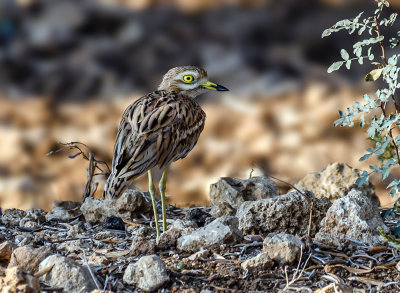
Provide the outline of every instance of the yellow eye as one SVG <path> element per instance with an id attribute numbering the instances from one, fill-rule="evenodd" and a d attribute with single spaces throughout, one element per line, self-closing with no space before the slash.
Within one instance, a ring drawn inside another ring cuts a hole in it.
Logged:
<path id="1" fill-rule="evenodd" d="M 194 77 L 191 75 L 184 75 L 183 77 L 183 81 L 186 83 L 192 83 L 194 81 Z"/>

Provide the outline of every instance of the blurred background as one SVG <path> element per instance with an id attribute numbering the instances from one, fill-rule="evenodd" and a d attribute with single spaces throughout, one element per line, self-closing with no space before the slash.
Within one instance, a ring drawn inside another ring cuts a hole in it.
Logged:
<path id="1" fill-rule="evenodd" d="M 356 168 L 368 168 L 368 164 L 357 161 L 364 153 L 366 142 L 364 132 L 358 128 L 333 128 L 333 121 L 338 118 L 338 110 L 349 106 L 365 92 L 374 92 L 374 84 L 366 83 L 362 78 L 371 68 L 354 65 L 351 72 L 344 70 L 328 75 L 325 69 L 340 58 L 340 48 L 351 50 L 354 40 L 341 33 L 321 40 L 322 31 L 340 19 L 353 17 L 361 11 L 374 12 L 375 1 L 355 0 L 190 0 L 113 0 L 38 0 L 0 0 L 0 203 L 2 208 L 50 208 L 55 200 L 81 201 L 86 177 L 87 162 L 80 158 L 69 159 L 67 153 L 61 152 L 51 156 L 45 154 L 60 147 L 57 142 L 81 141 L 91 147 L 97 159 L 111 163 L 114 140 L 121 115 L 128 105 L 142 95 L 156 89 L 163 75 L 169 68 L 181 65 L 196 65 L 207 69 L 210 79 L 229 88 L 230 92 L 206 94 L 199 99 L 207 115 L 206 126 L 198 144 L 188 157 L 172 165 L 167 188 L 171 203 L 184 207 L 208 204 L 209 185 L 224 176 L 248 178 L 252 169 L 256 166 L 283 180 L 294 183 L 310 172 L 322 170 L 331 162 L 345 162 Z M 384 206 L 394 202 L 378 179 L 372 178 Z M 135 183 L 145 190 L 147 177 L 143 176 Z M 400 7 L 400 1 L 390 1 L 394 10 Z M 283 192 L 289 187 L 277 182 Z M 104 186 L 100 184 L 97 196 L 101 195 Z M 262 174 L 256 167 L 253 174 Z"/>

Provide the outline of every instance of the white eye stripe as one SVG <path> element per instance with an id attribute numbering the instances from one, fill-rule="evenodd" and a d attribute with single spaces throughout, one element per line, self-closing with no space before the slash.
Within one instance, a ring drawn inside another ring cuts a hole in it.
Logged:
<path id="1" fill-rule="evenodd" d="M 183 90 L 191 90 L 197 87 L 198 87 L 197 83 L 183 83 L 179 85 L 179 88 Z"/>

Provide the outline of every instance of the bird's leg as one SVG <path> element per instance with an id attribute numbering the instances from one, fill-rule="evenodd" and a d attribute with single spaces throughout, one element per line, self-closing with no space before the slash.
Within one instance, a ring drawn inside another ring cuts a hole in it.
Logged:
<path id="1" fill-rule="evenodd" d="M 156 192 L 155 186 L 152 178 L 152 174 L 151 170 L 148 170 L 149 191 L 149 192 L 151 196 L 152 203 L 154 215 L 154 219 L 155 223 L 157 236 L 156 237 L 156 241 L 158 242 L 160 235 L 160 231 L 158 219 L 158 214 L 157 209 L 155 196 Z"/>
<path id="2" fill-rule="evenodd" d="M 165 196 L 167 177 L 167 168 L 165 165 L 162 176 L 159 182 L 159 186 L 161 198 L 162 206 L 163 227 L 163 231 L 164 233 L 167 229 L 166 216 L 166 209 Z"/>

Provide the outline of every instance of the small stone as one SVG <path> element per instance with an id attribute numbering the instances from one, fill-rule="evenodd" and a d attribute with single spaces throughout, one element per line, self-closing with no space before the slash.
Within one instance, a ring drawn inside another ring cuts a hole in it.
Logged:
<path id="1" fill-rule="evenodd" d="M 106 256 L 100 254 L 94 253 L 91 254 L 91 255 L 87 257 L 87 261 L 89 265 L 93 266 L 97 266 L 97 267 L 105 265 L 108 265 L 110 262 L 107 258 Z"/>
<path id="2" fill-rule="evenodd" d="M 24 218 L 20 220 L 19 226 L 25 227 L 29 227 L 33 228 L 38 226 L 46 221 L 45 215 L 46 217 L 46 213 L 44 210 L 40 209 L 30 209 L 26 211 L 26 214 Z"/>
<path id="3" fill-rule="evenodd" d="M 48 285 L 52 287 L 58 288 L 62 288 L 66 292 L 89 292 L 97 288 L 89 272 L 86 267 L 80 265 L 72 259 L 63 256 L 57 255 L 50 255 L 40 263 L 39 270 L 41 271 L 47 268 L 53 267 L 50 271 L 40 278 Z"/>
<path id="4" fill-rule="evenodd" d="M 249 259 L 248 259 L 241 264 L 242 269 L 251 271 L 252 272 L 262 271 L 267 269 L 273 266 L 274 263 L 269 256 L 267 252 L 261 252 L 256 256 Z"/>
<path id="5" fill-rule="evenodd" d="M 26 212 L 22 210 L 13 208 L 9 209 L 6 209 L 3 213 L 1 218 L 3 223 L 6 227 L 10 227 L 19 226 L 19 224 L 22 218 L 23 218 L 26 216 Z"/>
<path id="6" fill-rule="evenodd" d="M 76 238 L 78 237 L 86 231 L 85 227 L 83 222 L 78 222 L 78 223 L 71 225 L 70 229 L 67 232 L 68 239 L 69 238 Z"/>
<path id="7" fill-rule="evenodd" d="M 353 288 L 346 284 L 342 284 L 332 283 L 331 284 L 323 288 L 318 289 L 314 292 L 317 293 L 353 293 Z"/>
<path id="8" fill-rule="evenodd" d="M 337 199 L 344 197 L 352 188 L 360 191 L 369 198 L 376 207 L 380 207 L 380 203 L 375 191 L 374 185 L 370 181 L 366 182 L 360 187 L 356 184 L 356 180 L 361 177 L 361 171 L 350 166 L 344 163 L 335 162 L 330 164 L 322 172 L 314 172 L 307 175 L 295 185 L 299 188 L 304 188 L 314 193 L 316 198 L 328 197 L 331 202 Z"/>
<path id="9" fill-rule="evenodd" d="M 366 196 L 360 190 L 352 189 L 345 197 L 335 200 L 327 212 L 325 217 L 321 223 L 321 228 L 314 238 L 316 240 L 326 244 L 338 247 L 342 247 L 346 240 L 346 238 L 352 238 L 365 243 L 370 246 L 377 246 L 383 243 L 377 228 L 381 227 L 385 233 L 389 233 L 389 229 L 384 223 L 381 216 L 380 216 L 378 207 Z"/>
<path id="10" fill-rule="evenodd" d="M 69 253 L 73 253 L 80 252 L 81 250 L 81 241 L 79 240 L 72 240 L 70 241 L 61 243 L 58 245 L 57 246 L 57 251 L 65 251 Z"/>
<path id="11" fill-rule="evenodd" d="M 243 202 L 263 199 L 279 195 L 279 190 L 276 184 L 270 178 L 263 176 L 257 176 L 245 180 L 227 177 L 221 178 L 217 183 L 210 185 L 210 202 L 212 207 L 211 214 L 212 216 L 217 217 L 228 215 L 234 215 L 237 208 L 238 209 Z"/>
<path id="12" fill-rule="evenodd" d="M 180 230 L 176 228 L 170 228 L 165 232 L 160 235 L 159 241 L 157 245 L 158 249 L 163 250 L 173 249 L 176 248 L 177 239 L 182 236 L 182 230 Z"/>
<path id="13" fill-rule="evenodd" d="M 80 215 L 81 214 L 80 207 L 81 204 L 77 202 L 67 201 L 56 201 L 53 205 L 53 209 L 49 211 L 46 215 L 46 220 L 48 221 L 53 220 L 57 220 L 68 221 Z"/>
<path id="14" fill-rule="evenodd" d="M 210 255 L 210 251 L 208 249 L 204 249 L 202 250 L 201 250 L 193 254 L 188 257 L 187 256 L 187 260 L 192 261 L 194 261 L 201 258 L 206 258 Z"/>
<path id="15" fill-rule="evenodd" d="M 284 233 L 279 233 L 279 234 L 266 238 L 263 243 L 263 251 L 267 253 L 270 258 L 282 264 L 290 264 L 294 262 L 299 259 L 300 254 L 302 247 L 304 250 L 304 245 L 301 240 L 297 237 L 293 235 Z"/>
<path id="16" fill-rule="evenodd" d="M 216 247 L 222 244 L 234 244 L 243 239 L 243 235 L 238 229 L 238 219 L 235 217 L 227 216 L 218 218 L 206 226 L 205 226 L 179 238 L 177 244 L 178 249 L 186 251 L 198 251 L 202 247 L 207 248 Z"/>
<path id="17" fill-rule="evenodd" d="M 13 249 L 13 247 L 12 243 L 8 241 L 5 241 L 0 244 L 0 261 L 9 261 L 11 257 Z"/>
<path id="18" fill-rule="evenodd" d="M 187 220 L 178 219 L 174 221 L 169 227 L 171 229 L 175 228 L 182 231 L 183 234 L 185 234 L 185 232 L 192 231 L 197 228 L 198 228 L 197 224 L 193 221 Z"/>
<path id="19" fill-rule="evenodd" d="M 116 237 L 124 235 L 125 234 L 120 234 L 118 230 L 108 230 L 104 231 L 100 231 L 98 232 L 94 235 L 94 239 L 99 240 L 105 240 Z"/>
<path id="20" fill-rule="evenodd" d="M 46 221 L 45 215 L 46 217 L 46 213 L 44 210 L 36 208 L 34 208 L 26 210 L 26 214 L 25 218 L 28 218 L 41 224 Z"/>
<path id="21" fill-rule="evenodd" d="M 133 239 L 131 246 L 130 254 L 133 256 L 143 255 L 154 254 L 156 251 L 156 245 L 155 240 L 142 237 L 137 237 Z"/>
<path id="22" fill-rule="evenodd" d="M 125 224 L 121 218 L 120 217 L 112 216 L 111 216 L 104 219 L 103 226 L 106 229 L 111 229 L 125 231 Z"/>
<path id="23" fill-rule="evenodd" d="M 188 288 L 190 289 L 184 289 L 179 292 L 183 293 L 198 293 L 199 291 L 199 290 L 192 288 Z"/>
<path id="24" fill-rule="evenodd" d="M 17 266 L 15 267 L 6 269 L 0 273 L 0 287 L 2 293 L 14 292 L 29 293 L 37 292 L 41 292 L 40 284 L 37 278 L 24 272 L 22 267 Z"/>
<path id="25" fill-rule="evenodd" d="M 201 208 L 193 208 L 195 209 L 190 209 L 186 212 L 185 219 L 185 220 L 192 221 L 196 223 L 198 227 L 203 227 L 207 219 L 208 218 L 212 216 Z"/>
<path id="26" fill-rule="evenodd" d="M 87 223 L 94 224 L 103 222 L 105 218 L 109 215 L 108 210 L 112 208 L 105 205 L 105 201 L 106 200 L 93 198 L 88 196 L 82 204 L 80 208 L 85 219 Z"/>
<path id="27" fill-rule="evenodd" d="M 135 284 L 141 289 L 147 292 L 157 290 L 170 280 L 169 279 L 164 262 L 156 255 L 150 255 L 148 256 L 144 256 L 138 260 L 135 264 L 129 264 L 125 271 L 123 278 L 124 282 L 131 285 Z"/>
<path id="28" fill-rule="evenodd" d="M 129 232 L 131 232 L 132 236 L 141 237 L 146 237 L 150 236 L 154 233 L 154 229 L 153 229 L 148 226 L 141 226 L 139 227 L 131 226 L 126 230 Z"/>
<path id="29" fill-rule="evenodd" d="M 198 226 L 194 221 L 188 220 L 177 219 L 170 225 L 168 230 L 160 235 L 160 238 L 157 247 L 161 250 L 165 250 L 172 249 L 176 248 L 178 238 L 179 238 L 183 235 L 190 233 L 195 230 Z M 210 219 L 208 216 L 206 219 Z"/>
<path id="30" fill-rule="evenodd" d="M 22 233 L 20 234 L 15 236 L 15 244 L 19 247 L 20 247 L 31 244 L 34 240 L 34 236 L 30 233 Z"/>
<path id="31" fill-rule="evenodd" d="M 248 201 L 243 203 L 238 210 L 236 215 L 239 220 L 239 228 L 243 234 L 262 235 L 264 236 L 270 233 L 277 232 L 275 233 L 283 232 L 296 235 L 307 235 L 308 231 L 311 202 L 313 202 L 313 206 L 311 232 L 312 237 L 319 229 L 319 224 L 331 204 L 327 198 L 316 199 L 310 192 L 304 191 L 304 195 L 295 190 L 286 194 L 271 198 L 263 199 L 256 201 Z"/>
<path id="32" fill-rule="evenodd" d="M 12 254 L 10 262 L 7 268 L 11 268 L 15 266 L 19 266 L 23 269 L 30 274 L 34 275 L 38 270 L 40 262 L 44 260 L 48 256 L 51 254 L 51 250 L 49 247 L 39 248 L 35 248 L 31 246 L 24 246 L 15 249 Z"/>
<path id="33" fill-rule="evenodd" d="M 26 218 L 22 218 L 24 219 L 21 219 L 19 227 L 20 226 L 26 228 L 37 228 L 41 225 L 36 222 L 37 221 L 32 221 Z"/>
<path id="34" fill-rule="evenodd" d="M 229 216 L 234 216 L 237 210 L 237 209 L 232 207 L 228 202 L 220 202 L 212 206 L 212 208 L 210 212 L 214 217 L 218 217 L 226 215 Z"/>
<path id="35" fill-rule="evenodd" d="M 113 198 L 97 199 L 90 197 L 86 198 L 82 204 L 81 209 L 86 221 L 92 224 L 103 222 L 107 217 L 114 216 L 127 219 L 141 218 L 142 215 L 150 215 L 152 212 L 152 206 L 149 194 L 147 193 L 132 189 L 127 189 L 120 197 L 115 199 Z"/>

